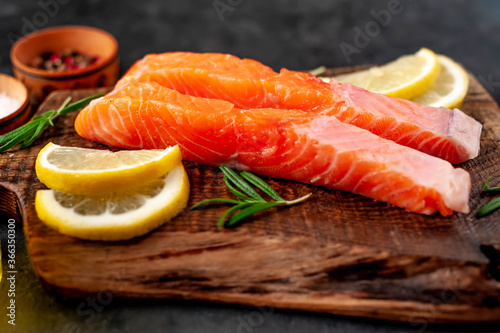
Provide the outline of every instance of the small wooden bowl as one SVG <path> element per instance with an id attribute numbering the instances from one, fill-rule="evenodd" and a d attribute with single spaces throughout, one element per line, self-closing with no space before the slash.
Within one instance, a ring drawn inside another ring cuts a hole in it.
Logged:
<path id="1" fill-rule="evenodd" d="M 110 86 L 114 85 L 118 77 L 119 71 L 118 43 L 112 35 L 102 30 L 84 26 L 60 26 L 62 27 L 49 28 L 38 31 L 21 38 L 13 47 L 10 54 L 14 69 L 14 73 L 29 89 L 33 104 L 39 104 L 51 92 L 55 90 L 62 90 Z M 76 51 L 91 56 L 98 56 L 100 61 L 85 68 L 58 72 L 39 69 L 30 66 L 33 60 L 45 52 L 62 52 L 66 50 Z"/>
<path id="2" fill-rule="evenodd" d="M 2 118 L 0 118 L 0 134 L 4 134 L 26 123 L 30 117 L 31 111 L 31 106 L 29 102 L 28 89 L 20 81 L 8 75 L 0 74 L 0 93 L 4 93 L 10 97 L 18 101 L 20 105 L 18 109 Z"/>

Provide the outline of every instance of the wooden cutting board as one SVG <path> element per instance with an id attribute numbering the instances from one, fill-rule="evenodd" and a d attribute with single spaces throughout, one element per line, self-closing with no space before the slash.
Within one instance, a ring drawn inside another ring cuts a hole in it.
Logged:
<path id="1" fill-rule="evenodd" d="M 419 215 L 354 194 L 292 182 L 265 179 L 286 198 L 294 198 L 312 192 L 313 196 L 304 204 L 264 212 L 236 229 L 221 231 L 215 225 L 226 206 L 194 211 L 184 210 L 177 218 L 145 236 L 128 241 L 114 243 L 82 241 L 56 232 L 39 221 L 34 208 L 35 191 L 44 187 L 36 178 L 34 166 L 37 153 L 48 142 L 79 147 L 104 147 L 78 137 L 73 129 L 74 113 L 56 121 L 56 126 L 45 133 L 31 148 L 21 151 L 13 150 L 0 155 L 0 208 L 12 214 L 20 211 L 33 264 L 41 279 L 47 287 L 66 297 L 81 297 L 109 289 L 114 297 L 135 298 L 179 298 L 301 310 L 415 322 L 480 322 L 500 319 L 500 211 L 480 219 L 474 217 L 479 207 L 494 196 L 481 191 L 482 183 L 491 175 L 494 183 L 500 183 L 500 110 L 486 90 L 471 76 L 470 91 L 461 109 L 484 124 L 480 157 L 459 165 L 470 172 L 472 180 L 471 213 L 447 217 Z M 230 195 L 222 180 L 221 173 L 215 168 L 184 162 L 192 184 L 189 206 L 203 199 Z M 40 108 L 39 113 L 55 108 L 70 94 L 75 100 L 104 90 L 82 90 L 53 93 Z M 356 68 L 333 70 L 328 74 L 335 74 Z"/>

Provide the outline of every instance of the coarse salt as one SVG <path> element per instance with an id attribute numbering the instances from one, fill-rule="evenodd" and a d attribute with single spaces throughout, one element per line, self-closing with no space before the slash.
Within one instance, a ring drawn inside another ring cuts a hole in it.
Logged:
<path id="1" fill-rule="evenodd" d="M 16 111 L 21 105 L 20 104 L 17 100 L 11 97 L 4 93 L 0 93 L 0 119 L 5 117 Z"/>

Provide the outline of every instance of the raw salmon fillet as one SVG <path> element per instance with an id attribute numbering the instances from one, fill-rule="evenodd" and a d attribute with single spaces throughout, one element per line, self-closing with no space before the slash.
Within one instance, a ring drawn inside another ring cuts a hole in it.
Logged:
<path id="1" fill-rule="evenodd" d="M 453 211 L 469 213 L 470 176 L 464 169 L 455 169 L 449 162 L 392 142 L 352 125 L 343 123 L 334 117 L 295 110 L 282 110 L 274 108 L 241 109 L 226 101 L 185 95 L 155 83 L 131 83 L 102 98 L 95 100 L 79 113 L 75 123 L 76 132 L 86 139 L 124 148 L 162 148 L 178 144 L 182 151 L 184 159 L 214 166 L 224 164 L 240 170 L 247 170 L 264 175 L 308 183 L 356 193 L 419 213 L 450 215 Z"/>
<path id="2" fill-rule="evenodd" d="M 478 156 L 481 124 L 458 109 L 437 108 L 424 106 L 408 101 L 366 91 L 348 84 L 340 84 L 333 80 L 329 85 L 311 74 L 283 69 L 278 74 L 270 68 L 254 60 L 238 58 L 228 54 L 175 52 L 148 55 L 134 64 L 122 79 L 118 82 L 116 87 L 120 88 L 132 82 L 155 82 L 165 87 L 193 96 L 220 99 L 233 103 L 236 107 L 244 109 L 257 108 L 269 108 L 294 109 L 326 115 L 332 115 L 341 121 L 367 130 L 381 137 L 446 160 L 454 164 L 462 162 Z"/>

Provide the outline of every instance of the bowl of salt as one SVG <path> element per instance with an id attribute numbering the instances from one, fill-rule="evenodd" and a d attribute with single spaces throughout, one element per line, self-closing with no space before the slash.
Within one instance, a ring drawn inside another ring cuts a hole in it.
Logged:
<path id="1" fill-rule="evenodd" d="M 0 134 L 4 134 L 22 125 L 28 121 L 31 111 L 31 107 L 28 96 L 28 91 L 25 85 L 14 77 L 0 73 Z"/>

